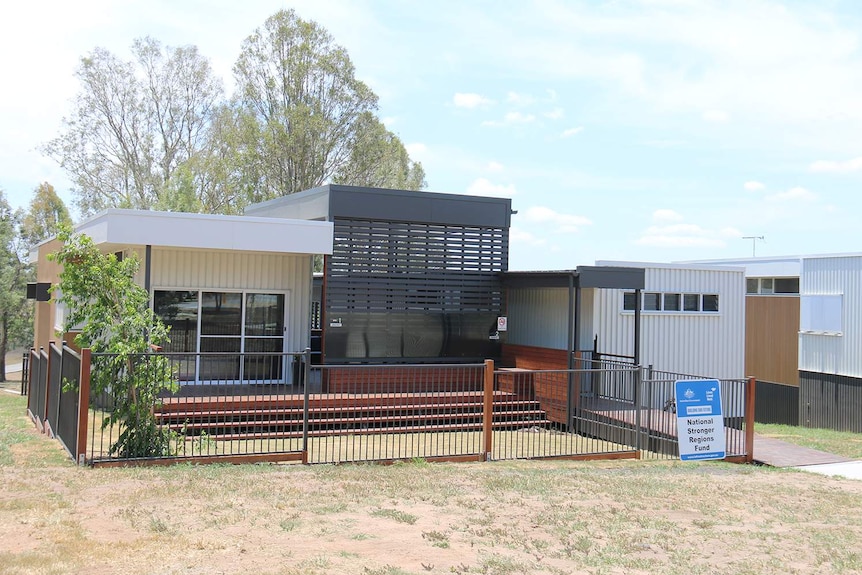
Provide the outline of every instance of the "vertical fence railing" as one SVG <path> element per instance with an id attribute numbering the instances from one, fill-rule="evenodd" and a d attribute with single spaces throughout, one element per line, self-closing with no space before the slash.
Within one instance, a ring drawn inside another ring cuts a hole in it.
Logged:
<path id="1" fill-rule="evenodd" d="M 48 382 L 48 353 L 41 347 L 38 351 L 31 349 L 31 369 L 28 399 L 28 408 L 29 414 L 40 431 L 44 431 L 47 404 Z"/>
<path id="2" fill-rule="evenodd" d="M 22 354 L 22 361 L 21 382 L 20 395 L 28 395 L 29 391 L 29 382 L 30 360 L 31 355 L 29 351 Z"/>
<path id="3" fill-rule="evenodd" d="M 709 377 L 655 370 L 651 366 L 644 369 L 643 382 L 644 394 L 642 404 L 645 415 L 644 423 L 641 427 L 643 436 L 642 447 L 646 458 L 679 458 L 676 405 L 674 394 L 675 381 L 682 380 L 715 379 Z M 725 427 L 726 453 L 728 458 L 751 460 L 753 453 L 753 445 L 755 397 L 755 384 L 753 379 L 721 379 L 720 384 Z"/>
<path id="4" fill-rule="evenodd" d="M 127 369 L 146 373 L 163 387 L 150 408 L 153 414 L 154 442 L 133 453 L 124 453 L 123 423 L 118 416 L 117 405 L 128 398 L 117 397 L 123 390 L 113 388 L 103 377 L 111 375 L 111 362 L 116 357 L 109 354 L 92 354 L 92 371 L 99 384 L 90 395 L 88 421 L 89 435 L 85 459 L 92 464 L 105 465 L 131 459 L 219 461 L 241 462 L 298 460 L 302 458 L 304 401 L 303 376 L 307 377 L 308 353 L 152 353 L 130 357 Z"/>
<path id="5" fill-rule="evenodd" d="M 48 374 L 45 425 L 46 423 L 46 430 L 52 437 L 56 436 L 59 413 L 60 401 L 60 397 L 62 386 L 63 368 L 63 354 L 62 347 L 57 347 L 54 342 L 50 342 L 48 350 Z"/>
<path id="6" fill-rule="evenodd" d="M 495 425 L 493 459 L 542 458 L 604 458 L 637 457 L 633 434 L 623 432 L 626 427 L 632 428 L 632 423 L 625 423 L 625 411 L 634 416 L 630 404 L 614 403 L 596 394 L 595 389 L 601 379 L 611 386 L 626 387 L 626 395 L 631 395 L 637 370 L 630 366 L 605 369 L 583 368 L 595 362 L 581 358 L 579 363 L 580 369 L 548 370 L 500 369 L 495 374 L 498 395 L 495 399 L 494 412 Z"/>
<path id="7" fill-rule="evenodd" d="M 65 346 L 61 347 L 57 415 L 47 421 L 75 460 L 96 465 L 124 464 L 133 461 L 301 461 L 305 463 L 329 463 L 402 460 L 416 458 L 464 461 L 525 458 L 670 458 L 679 456 L 673 383 L 678 380 L 698 377 L 591 359 L 570 370 L 494 369 L 493 362 L 463 365 L 312 365 L 309 352 L 282 355 L 279 373 L 290 372 L 284 380 L 260 382 L 227 379 L 187 382 L 181 388 L 162 392 L 152 407 L 156 427 L 170 434 L 170 451 L 141 458 L 123 455 L 114 448 L 123 430 L 121 422 L 113 421 L 119 390 L 104 382 L 93 386 L 91 374 L 104 379 L 110 356 L 73 351 Z M 752 380 L 721 380 L 729 458 L 752 460 L 756 382 Z M 274 367 L 273 357 L 260 358 L 253 354 L 217 354 L 142 354 L 127 365 L 173 384 L 186 367 L 209 359 L 222 366 L 262 362 L 245 373 L 261 373 Z M 49 406 L 49 352 L 32 353 L 28 406 L 38 426 Z"/>
<path id="8" fill-rule="evenodd" d="M 81 369 L 81 362 L 80 355 L 63 343 L 61 350 L 61 364 L 59 376 L 60 382 L 55 430 L 55 434 L 62 444 L 71 455 L 73 459 L 77 461 L 77 437 L 80 405 L 79 400 L 79 393 Z M 86 410 L 86 403 L 82 408 Z"/>
<path id="9" fill-rule="evenodd" d="M 335 366 L 325 365 L 313 368 L 321 373 L 321 393 L 312 398 L 308 411 L 308 462 L 313 463 L 330 463 L 398 460 L 415 458 L 461 460 L 478 460 L 484 457 L 485 447 L 483 442 L 484 364 L 431 365 L 357 365 Z"/>

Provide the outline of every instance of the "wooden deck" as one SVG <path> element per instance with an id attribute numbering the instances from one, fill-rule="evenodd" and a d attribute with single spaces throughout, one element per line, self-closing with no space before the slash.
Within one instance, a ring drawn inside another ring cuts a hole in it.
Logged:
<path id="1" fill-rule="evenodd" d="M 310 436 L 320 437 L 344 433 L 359 434 L 466 431 L 482 430 L 485 395 L 480 391 L 458 392 L 385 393 L 369 394 L 311 394 L 308 398 L 308 430 Z M 207 396 L 189 395 L 165 398 L 156 413 L 158 421 L 179 433 L 192 436 L 206 434 L 210 439 L 234 441 L 243 437 L 264 438 L 293 438 L 302 436 L 305 398 L 299 394 L 269 395 L 225 395 Z M 524 399 L 513 393 L 498 391 L 493 394 L 493 412 L 492 427 L 497 430 L 552 426 L 538 402 Z"/>

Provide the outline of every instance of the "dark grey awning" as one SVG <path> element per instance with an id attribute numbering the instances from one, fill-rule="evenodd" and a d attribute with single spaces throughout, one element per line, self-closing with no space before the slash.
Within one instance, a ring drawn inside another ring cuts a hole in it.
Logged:
<path id="1" fill-rule="evenodd" d="M 503 285 L 508 288 L 550 288 L 554 287 L 565 288 L 572 286 L 583 288 L 631 289 L 629 290 L 644 289 L 645 281 L 645 273 L 643 268 L 607 266 L 580 266 L 574 270 L 542 271 L 509 271 L 502 274 Z"/>

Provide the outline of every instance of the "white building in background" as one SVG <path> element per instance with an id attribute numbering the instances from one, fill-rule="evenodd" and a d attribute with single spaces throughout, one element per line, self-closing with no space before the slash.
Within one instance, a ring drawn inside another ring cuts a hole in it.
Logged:
<path id="1" fill-rule="evenodd" d="M 628 286 L 616 287 L 611 281 L 592 288 L 589 280 L 578 290 L 580 303 L 571 305 L 572 290 L 550 281 L 541 282 L 543 275 L 551 276 L 554 272 L 510 272 L 512 278 L 521 274 L 529 278 L 507 289 L 508 331 L 503 355 L 513 359 L 510 363 L 527 366 L 545 362 L 549 367 L 566 368 L 566 353 L 572 346 L 578 350 L 595 350 L 602 354 L 637 357 L 640 364 L 664 371 L 725 379 L 744 378 L 745 275 L 742 267 L 709 265 L 600 261 L 588 273 L 615 270 L 642 270 L 641 285 L 627 277 Z M 635 306 L 640 308 L 640 354 L 635 354 Z M 574 285 L 586 276 L 574 270 L 570 272 L 557 272 L 561 279 L 568 273 L 572 274 Z M 638 302 L 635 284 L 643 286 Z"/>
<path id="2" fill-rule="evenodd" d="M 597 266 L 643 267 L 645 284 L 641 299 L 641 338 L 640 363 L 645 366 L 651 365 L 658 370 L 723 379 L 741 378 L 745 376 L 745 273 L 742 267 L 607 261 L 597 261 Z M 599 347 L 603 352 L 633 355 L 633 340 L 626 335 L 633 330 L 635 293 L 629 290 L 592 290 L 592 294 L 586 294 L 584 309 L 591 310 L 591 318 L 585 314 L 585 330 L 598 337 Z"/>

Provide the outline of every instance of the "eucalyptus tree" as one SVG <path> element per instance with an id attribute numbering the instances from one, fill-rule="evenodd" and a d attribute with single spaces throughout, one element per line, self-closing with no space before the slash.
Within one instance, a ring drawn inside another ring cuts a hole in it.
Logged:
<path id="1" fill-rule="evenodd" d="M 11 346 L 28 343 L 32 340 L 32 305 L 26 299 L 26 283 L 32 279 L 33 271 L 27 260 L 27 250 L 20 234 L 20 211 L 12 211 L 4 192 L 0 189 L 0 381 L 5 381 L 6 355 Z"/>
<path id="2" fill-rule="evenodd" d="M 346 50 L 319 24 L 299 18 L 293 10 L 281 10 L 269 18 L 244 41 L 234 71 L 237 88 L 235 99 L 236 124 L 241 142 L 242 169 L 254 201 L 285 195 L 335 181 L 348 184 L 422 187 L 425 178 L 420 166 L 410 161 L 403 144 L 375 118 L 378 98 L 367 85 L 356 78 L 354 66 Z M 382 177 L 393 171 L 395 176 Z"/>
<path id="3" fill-rule="evenodd" d="M 43 182 L 35 190 L 28 209 L 23 216 L 20 228 L 20 233 L 25 245 L 32 247 L 41 241 L 52 237 L 57 234 L 62 225 L 71 225 L 72 219 L 66 205 L 56 192 L 51 183 Z"/>
<path id="4" fill-rule="evenodd" d="M 171 180 L 184 170 L 196 169 L 194 160 L 209 146 L 209 128 L 212 115 L 222 99 L 222 83 L 214 74 L 207 59 L 194 46 L 164 47 L 156 40 L 148 37 L 133 41 L 133 60 L 127 61 L 102 48 L 97 48 L 81 59 L 76 75 L 81 87 L 72 104 L 71 114 L 64 118 L 60 135 L 44 145 L 44 151 L 56 159 L 72 178 L 77 204 L 84 216 L 108 207 L 148 209 L 170 200 L 165 196 L 176 190 L 177 184 Z"/>

